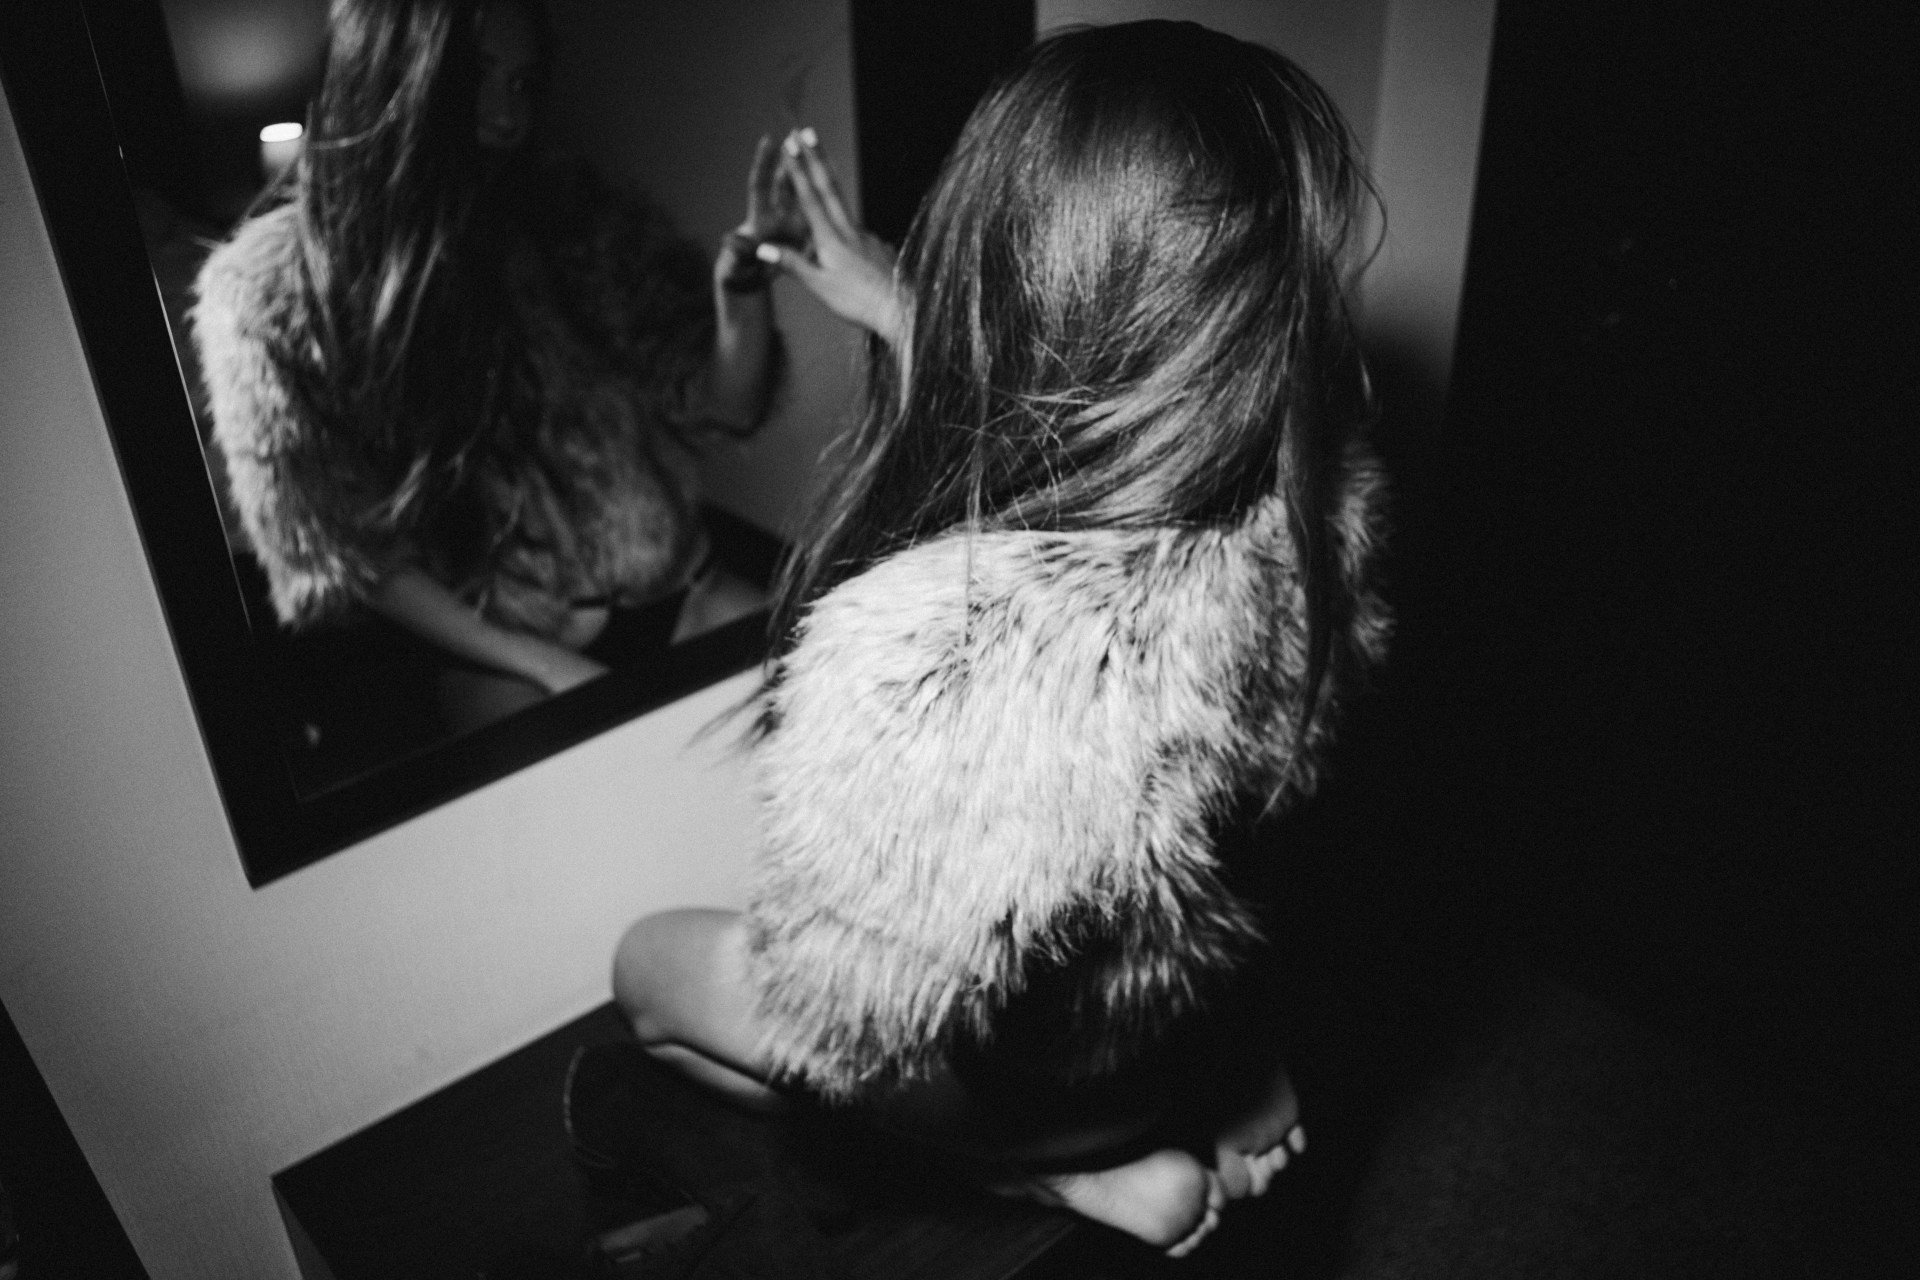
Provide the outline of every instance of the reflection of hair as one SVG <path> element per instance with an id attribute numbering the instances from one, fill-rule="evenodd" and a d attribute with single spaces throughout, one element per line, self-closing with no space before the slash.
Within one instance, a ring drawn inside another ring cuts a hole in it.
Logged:
<path id="1" fill-rule="evenodd" d="M 334 0 L 326 71 L 292 187 L 299 241 L 297 349 L 278 353 L 297 391 L 336 447 L 356 449 L 358 463 L 390 481 L 383 518 L 402 528 L 457 467 L 462 451 L 486 419 L 487 380 L 505 333 L 497 228 L 492 225 L 476 134 L 475 105 L 480 79 L 477 31 L 484 0 Z M 533 15 L 546 53 L 546 28 L 531 0 L 520 0 Z"/>
<path id="2" fill-rule="evenodd" d="M 1341 439 L 1368 413 L 1371 399 L 1345 301 L 1348 249 L 1367 182 L 1349 132 L 1331 100 L 1298 67 L 1276 53 L 1188 24 L 1155 21 L 1075 31 L 1040 42 L 976 109 L 907 236 L 899 269 L 915 293 L 907 358 L 872 360 L 868 405 L 782 589 L 777 615 L 783 649 L 807 603 L 884 555 L 952 527 L 1057 529 L 1231 521 L 1277 485 L 1284 494 L 1308 601 L 1309 667 L 1304 708 L 1315 708 L 1332 625 L 1328 615 L 1330 479 Z"/>

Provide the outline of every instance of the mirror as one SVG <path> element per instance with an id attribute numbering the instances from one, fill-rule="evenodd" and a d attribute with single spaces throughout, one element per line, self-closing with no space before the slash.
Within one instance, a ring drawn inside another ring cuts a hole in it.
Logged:
<path id="1" fill-rule="evenodd" d="M 691 644 L 765 609 L 790 475 L 768 476 L 754 445 L 652 406 L 679 399 L 712 348 L 700 320 L 710 307 L 709 248 L 742 214 L 753 131 L 848 114 L 845 34 L 815 5 L 789 5 L 744 40 L 723 6 L 698 19 L 690 6 L 556 3 L 533 10 L 516 3 L 485 10 L 491 34 L 456 32 L 508 67 L 488 106 L 518 112 L 510 145 L 488 142 L 494 118 L 481 111 L 478 162 L 504 171 L 488 192 L 493 208 L 515 202 L 503 264 L 465 273 L 506 287 L 495 306 L 503 340 L 485 362 L 493 406 L 450 413 L 439 429 L 464 478 L 399 530 L 432 566 L 419 577 L 460 591 L 463 614 L 524 649 L 529 642 L 616 672 L 657 670 L 671 645 Z M 267 707 L 293 790 L 309 801 L 536 706 L 553 691 L 416 623 L 401 626 L 349 593 L 341 564 L 366 571 L 396 538 L 356 536 L 369 493 L 387 497 L 395 487 L 359 450 L 320 447 L 323 436 L 359 438 L 380 402 L 359 391 L 330 406 L 345 427 L 325 427 L 327 399 L 292 401 L 296 378 L 264 360 L 267 335 L 298 351 L 324 324 L 276 328 L 301 274 L 276 263 L 293 244 L 286 190 L 262 189 L 296 162 L 327 60 L 326 0 L 158 0 L 167 59 L 119 47 L 117 34 L 94 33 L 145 243 L 225 522 L 234 575 L 273 699 Z M 443 402 L 458 400 L 470 379 L 458 372 L 395 415 L 403 440 Z M 394 345 L 430 352 L 452 309 L 440 305 Z M 468 362 L 415 355 L 373 387 Z M 851 338 L 805 314 L 801 347 Z M 807 435 L 808 422 L 785 402 L 767 433 Z M 326 377 L 353 377 L 355 342 L 325 356 Z M 637 200 L 664 207 L 674 231 L 664 234 L 643 218 Z M 345 179 L 373 192 L 389 174 L 352 166 Z M 376 204 L 355 209 L 348 229 L 384 224 Z M 467 508 L 458 536 L 433 506 Z M 844 379 L 813 390 L 815 400 L 845 400 Z M 366 251 L 329 262 L 335 270 L 367 267 Z M 352 329 L 368 323 L 357 307 L 341 316 Z M 775 86 L 774 104 L 744 86 Z M 445 155 L 467 138 L 429 143 Z M 784 65 L 756 67 L 777 49 Z"/>
<path id="2" fill-rule="evenodd" d="M 261 127 L 299 119 L 318 82 L 326 29 L 323 0 L 88 0 L 78 5 L 0 7 L 0 69 L 196 714 L 249 881 L 256 886 L 756 663 L 764 648 L 764 614 L 726 616 L 605 675 L 479 728 L 457 731 L 430 715 L 404 662 L 355 649 L 358 639 L 312 642 L 277 627 L 258 570 L 222 496 L 217 451 L 207 449 L 204 400 L 183 319 L 199 260 L 249 204 L 275 154 Z M 589 161 L 610 184 L 651 198 L 705 255 L 743 212 L 746 168 L 757 136 L 812 124 L 848 186 L 857 188 L 872 227 L 897 240 L 922 188 L 993 69 L 1032 38 L 1032 0 L 902 15 L 883 0 L 675 0 L 651 5 L 545 0 L 555 39 L 553 81 L 542 124 L 547 151 Z M 707 454 L 699 478 L 715 557 L 746 583 L 764 585 L 810 488 L 820 451 L 846 422 L 855 397 L 859 338 L 784 280 L 775 290 L 789 368 L 770 420 L 749 446 Z"/>

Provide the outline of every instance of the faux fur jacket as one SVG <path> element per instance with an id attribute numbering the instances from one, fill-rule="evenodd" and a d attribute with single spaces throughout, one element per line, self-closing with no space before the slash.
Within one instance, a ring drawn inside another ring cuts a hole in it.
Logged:
<path id="1" fill-rule="evenodd" d="M 1215 840 L 1245 806 L 1297 797 L 1312 788 L 1326 720 L 1297 742 L 1295 702 L 1306 668 L 1302 599 L 1282 501 L 1270 496 L 1235 528 L 949 534 L 886 559 L 817 600 L 766 689 L 755 757 L 765 837 L 749 888 L 753 975 L 777 1073 L 831 1100 L 853 1100 L 925 1074 L 958 1046 L 991 1048 L 1008 1004 L 1044 983 L 1055 1033 L 1042 1072 L 1065 1084 L 1120 1070 L 1239 964 L 1259 936 L 1252 912 L 1227 889 Z M 1332 697 L 1383 654 L 1390 620 L 1368 577 L 1378 535 L 1381 482 L 1370 456 L 1356 446 L 1346 456 L 1336 532 L 1338 622 L 1326 692 Z"/>
<path id="2" fill-rule="evenodd" d="M 575 602 L 595 598 L 640 604 L 683 585 L 706 552 L 696 511 L 695 450 L 706 427 L 691 413 L 692 388 L 710 353 L 714 323 L 706 257 L 674 236 L 662 216 L 611 191 L 583 169 L 550 174 L 538 202 L 538 225 L 521 228 L 503 267 L 513 340 L 494 373 L 493 416 L 478 426 L 455 489 L 436 510 L 396 528 L 379 474 L 398 473 L 410 459 L 368 459 L 352 437 L 352 424 L 322 424 L 298 396 L 287 364 L 307 351 L 291 285 L 302 266 L 291 204 L 252 217 L 212 253 L 199 275 L 191 321 L 232 498 L 251 548 L 265 569 L 280 621 L 296 628 L 343 614 L 397 566 L 419 564 L 500 625 L 536 634 L 555 635 Z"/>

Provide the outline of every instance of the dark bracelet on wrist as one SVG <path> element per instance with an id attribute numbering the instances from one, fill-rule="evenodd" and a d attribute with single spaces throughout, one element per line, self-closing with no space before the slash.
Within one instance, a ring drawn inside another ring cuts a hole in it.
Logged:
<path id="1" fill-rule="evenodd" d="M 757 257 L 757 251 L 762 241 L 743 232 L 733 231 L 726 236 L 724 245 L 734 256 L 734 263 L 720 281 L 722 288 L 728 292 L 741 294 L 761 292 L 769 287 L 772 274 L 767 265 Z"/>

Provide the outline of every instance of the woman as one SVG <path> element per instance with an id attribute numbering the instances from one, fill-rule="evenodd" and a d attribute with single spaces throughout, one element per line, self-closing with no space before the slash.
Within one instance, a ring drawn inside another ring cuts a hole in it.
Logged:
<path id="1" fill-rule="evenodd" d="M 1262 950 L 1257 910 L 1230 888 L 1235 861 L 1267 846 L 1245 834 L 1311 789 L 1336 699 L 1384 649 L 1387 615 L 1367 583 L 1381 484 L 1361 437 L 1371 400 L 1345 301 L 1349 245 L 1367 183 L 1346 128 L 1326 94 L 1280 55 L 1190 25 L 1154 22 L 1072 32 L 1043 41 L 977 108 L 902 247 L 900 308 L 870 289 L 841 307 L 897 340 L 872 361 L 868 406 L 781 594 L 752 745 L 766 829 L 745 912 L 671 911 L 634 925 L 615 958 L 615 994 L 647 1049 L 743 1102 L 771 1106 L 800 1091 L 987 1166 L 998 1189 L 1063 1205 L 1179 1254 L 1200 1242 L 1229 1198 L 1257 1193 L 1303 1144 L 1297 1106 L 1248 976 Z M 798 144 L 784 161 L 812 228 L 814 252 L 767 251 L 806 282 L 848 257 L 874 260 L 812 148 Z"/>
<path id="2" fill-rule="evenodd" d="M 706 440 L 749 433 L 762 421 L 781 363 L 764 267 L 751 254 L 759 239 L 802 231 L 783 210 L 774 149 L 764 141 L 751 169 L 748 216 L 711 265 L 674 237 L 659 214 L 611 192 L 584 170 L 555 171 L 536 162 L 530 145 L 551 45 L 538 8 L 511 0 L 338 0 L 332 11 L 326 74 L 298 167 L 210 258 L 200 276 L 193 322 L 233 495 L 282 624 L 299 629 L 372 611 L 437 647 L 452 727 L 469 728 L 598 676 L 619 650 L 664 643 L 704 567 L 708 541 L 696 514 L 695 454 Z"/>

